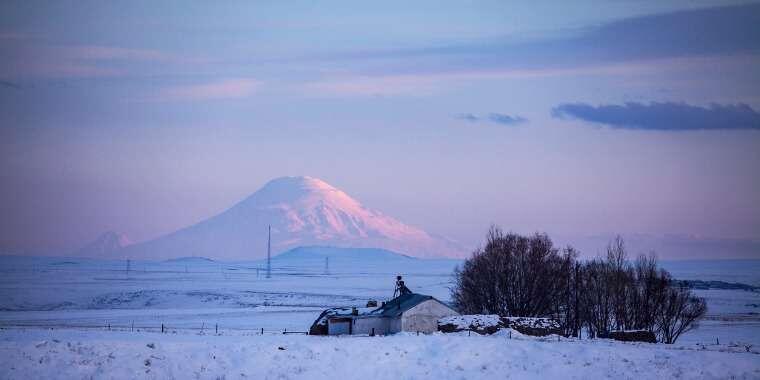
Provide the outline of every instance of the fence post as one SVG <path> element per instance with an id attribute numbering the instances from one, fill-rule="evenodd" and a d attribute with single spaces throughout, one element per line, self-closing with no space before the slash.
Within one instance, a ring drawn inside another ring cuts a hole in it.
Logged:
<path id="1" fill-rule="evenodd" d="M 263 335 L 264 330 L 265 329 L 261 328 L 261 335 Z"/>
<path id="2" fill-rule="evenodd" d="M 202 325 L 201 330 L 201 334 L 203 333 L 205 326 L 205 322 L 203 322 Z"/>
<path id="3" fill-rule="evenodd" d="M 130 332 L 133 332 L 134 330 L 134 321 L 132 321 L 131 324 L 131 328 Z"/>
<path id="4" fill-rule="evenodd" d="M 283 334 L 286 334 L 287 333 L 287 329 L 285 328 L 283 332 Z"/>
<path id="5" fill-rule="evenodd" d="M 512 332 L 510 329 L 509 334 L 509 339 L 512 339 Z"/>
<path id="6" fill-rule="evenodd" d="M 164 325 L 162 322 L 161 327 L 161 333 L 164 333 Z"/>
<path id="7" fill-rule="evenodd" d="M 215 324 L 215 334 L 218 334 L 218 324 Z"/>
<path id="8" fill-rule="evenodd" d="M 109 332 L 111 329 L 110 322 L 109 324 L 108 322 L 108 327 L 107 325 Z"/>

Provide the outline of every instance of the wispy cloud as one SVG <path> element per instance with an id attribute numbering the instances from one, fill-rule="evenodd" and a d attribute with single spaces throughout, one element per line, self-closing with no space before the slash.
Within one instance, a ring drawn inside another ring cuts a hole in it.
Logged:
<path id="1" fill-rule="evenodd" d="M 158 50 L 129 48 L 114 46 L 90 45 L 50 45 L 39 39 L 30 42 L 30 38 L 6 38 L 8 42 L 2 48 L 7 51 L 8 59 L 0 61 L 0 72 L 11 78 L 37 77 L 48 78 L 79 78 L 110 77 L 150 73 L 207 63 L 209 60 L 197 57 L 188 57 Z"/>
<path id="2" fill-rule="evenodd" d="M 441 84 L 436 77 L 412 75 L 370 76 L 356 75 L 347 75 L 324 79 L 299 85 L 298 91 L 318 97 L 345 96 L 412 96 L 427 95 L 440 91 Z"/>
<path id="3" fill-rule="evenodd" d="M 635 102 L 630 102 L 620 105 L 603 105 L 595 106 L 583 103 L 574 103 L 562 104 L 552 109 L 552 116 L 562 119 L 572 118 L 600 124 L 619 129 L 678 131 L 700 130 L 743 129 L 760 130 L 760 114 L 746 104 L 712 104 L 708 107 L 704 107 L 674 102 L 654 102 L 647 104 Z"/>
<path id="4" fill-rule="evenodd" d="M 490 113 L 488 116 L 488 120 L 496 123 L 508 125 L 512 125 L 519 124 L 527 122 L 527 119 L 520 116 L 512 116 L 504 114 L 496 113 Z"/>
<path id="5" fill-rule="evenodd" d="M 135 61 L 143 61 L 166 62 L 180 60 L 175 56 L 161 51 L 146 49 L 137 49 L 107 46 L 89 45 L 81 46 L 69 46 L 52 48 L 59 56 L 66 57 L 73 60 L 112 60 Z"/>
<path id="6" fill-rule="evenodd" d="M 514 40 L 511 36 L 465 43 L 404 49 L 372 50 L 325 54 L 311 58 L 318 60 L 352 62 L 356 67 L 366 63 L 366 71 L 385 74 L 442 73 L 472 71 L 537 70 L 547 70 L 552 71 L 593 66 L 614 65 L 651 60 L 689 59 L 701 59 L 706 57 L 760 54 L 760 3 L 717 7 L 641 16 L 619 20 L 596 26 L 566 31 L 561 38 L 550 36 L 526 41 Z"/>
<path id="7" fill-rule="evenodd" d="M 165 88 L 155 97 L 150 98 L 151 101 L 191 101 L 244 98 L 253 94 L 260 87 L 260 82 L 250 78 L 233 78 L 229 79 L 224 79 L 206 83 L 176 86 Z"/>
<path id="8" fill-rule="evenodd" d="M 482 116 L 477 115 L 472 113 L 462 113 L 454 116 L 455 119 L 461 120 L 473 123 L 487 121 L 500 124 L 507 125 L 515 125 L 524 123 L 528 121 L 526 118 L 519 116 L 515 115 L 515 116 L 499 113 L 490 113 L 486 115 Z"/>
<path id="9" fill-rule="evenodd" d="M 463 114 L 458 114 L 453 117 L 456 119 L 461 120 L 469 122 L 477 122 L 481 121 L 481 118 L 471 113 L 461 113 Z"/>
<path id="10" fill-rule="evenodd" d="M 17 89 L 21 89 L 21 87 L 19 84 L 9 81 L 4 80 L 0 80 L 0 87 L 4 87 L 19 90 Z"/>

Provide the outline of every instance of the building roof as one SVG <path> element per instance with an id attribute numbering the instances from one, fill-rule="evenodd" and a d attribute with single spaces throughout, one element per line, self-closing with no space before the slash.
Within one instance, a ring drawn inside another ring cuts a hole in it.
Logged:
<path id="1" fill-rule="evenodd" d="M 408 310 L 425 301 L 435 299 L 431 296 L 412 293 L 408 293 L 397 297 L 385 303 L 385 305 L 378 308 L 370 313 L 368 314 L 373 316 L 396 317 L 402 314 Z"/>
<path id="2" fill-rule="evenodd" d="M 313 325 L 327 325 L 327 320 L 349 318 L 349 319 L 360 318 L 390 318 L 397 317 L 421 303 L 430 300 L 435 300 L 441 302 L 431 296 L 413 293 L 407 293 L 388 301 L 382 306 L 375 308 L 357 308 L 357 315 L 352 314 L 352 308 L 348 307 L 341 307 L 328 309 L 322 312 Z"/>

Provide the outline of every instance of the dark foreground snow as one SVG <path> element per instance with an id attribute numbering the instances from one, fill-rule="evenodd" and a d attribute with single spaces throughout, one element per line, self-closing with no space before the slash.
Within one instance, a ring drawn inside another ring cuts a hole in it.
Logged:
<path id="1" fill-rule="evenodd" d="M 202 335 L 195 333 L 171 333 L 59 330 L 0 330 L 0 379 L 69 379 L 94 378 L 219 379 L 456 379 L 532 378 L 697 379 L 760 379 L 760 354 L 742 352 L 745 348 L 722 346 L 693 347 L 622 343 L 603 340 L 591 341 L 557 341 L 555 337 L 540 339 L 524 337 L 450 335 L 400 335 L 384 337 L 323 337 L 296 335 Z"/>

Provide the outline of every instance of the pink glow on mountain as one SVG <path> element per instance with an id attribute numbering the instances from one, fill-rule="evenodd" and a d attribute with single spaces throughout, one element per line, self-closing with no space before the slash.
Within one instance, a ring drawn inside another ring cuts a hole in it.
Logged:
<path id="1" fill-rule="evenodd" d="M 264 257 L 266 253 L 267 226 L 272 225 L 272 241 L 273 253 L 277 253 L 299 246 L 316 245 L 355 248 L 382 248 L 417 257 L 461 257 L 465 251 L 455 243 L 444 238 L 434 236 L 420 229 L 403 223 L 378 211 L 369 209 L 342 191 L 317 178 L 307 177 L 283 177 L 271 181 L 258 191 L 226 211 L 205 221 L 151 241 L 133 246 L 123 252 L 129 256 L 149 258 L 165 258 L 187 256 L 200 256 L 227 259 L 256 259 Z"/>

